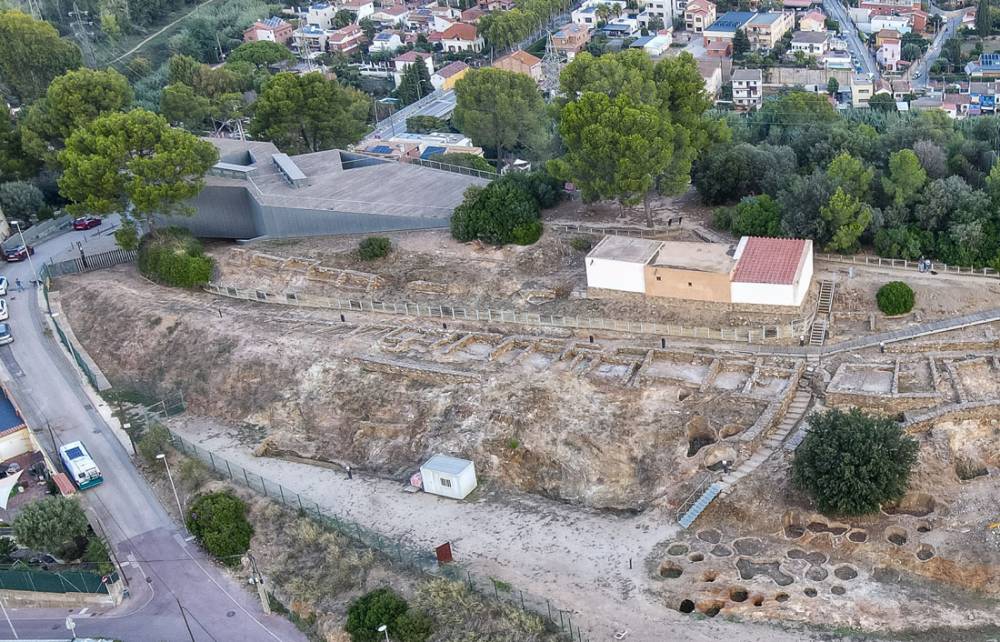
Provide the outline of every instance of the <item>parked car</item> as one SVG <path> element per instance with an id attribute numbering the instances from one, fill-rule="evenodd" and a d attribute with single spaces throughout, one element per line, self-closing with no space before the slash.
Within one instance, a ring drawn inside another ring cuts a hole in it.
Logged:
<path id="1" fill-rule="evenodd" d="M 19 262 L 27 259 L 29 255 L 33 255 L 35 253 L 33 246 L 29 246 L 20 245 L 5 251 L 4 257 L 7 262 Z"/>
<path id="2" fill-rule="evenodd" d="M 0 345 L 8 344 L 13 342 L 13 338 L 10 327 L 8 323 L 0 323 Z"/>
<path id="3" fill-rule="evenodd" d="M 0 297 L 6 296 L 8 288 L 8 279 L 4 276 L 0 276 Z"/>
<path id="4" fill-rule="evenodd" d="M 102 219 L 98 217 L 89 216 L 73 219 L 72 226 L 74 230 L 88 230 L 101 225 L 102 223 Z"/>
<path id="5" fill-rule="evenodd" d="M 0 298 L 0 321 L 5 321 L 9 318 L 8 307 L 5 299 Z"/>

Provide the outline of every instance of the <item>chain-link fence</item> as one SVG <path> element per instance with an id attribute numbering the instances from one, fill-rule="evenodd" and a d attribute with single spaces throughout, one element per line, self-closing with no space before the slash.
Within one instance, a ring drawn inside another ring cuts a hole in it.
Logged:
<path id="1" fill-rule="evenodd" d="M 70 570 L 52 571 L 33 568 L 20 564 L 0 566 L 0 589 L 54 593 L 92 593 L 109 594 L 108 584 L 119 581 L 117 573 L 106 575 L 90 570 Z"/>
<path id="2" fill-rule="evenodd" d="M 98 390 L 100 389 L 97 378 L 94 373 L 78 350 L 72 344 L 54 316 L 51 316 L 51 306 L 49 302 L 49 294 L 50 280 L 52 276 L 46 263 L 42 268 L 39 274 L 39 278 L 42 286 L 47 308 L 60 341 L 70 353 L 81 370 L 85 375 L 92 386 Z"/>
<path id="3" fill-rule="evenodd" d="M 664 337 L 668 336 L 753 343 L 761 343 L 768 340 L 797 339 L 803 334 L 808 324 L 805 320 L 797 319 L 786 324 L 728 328 L 695 327 L 646 321 L 635 321 L 594 317 L 549 315 L 512 310 L 478 309 L 437 304 L 379 301 L 372 299 L 345 299 L 325 297 L 289 291 L 278 293 L 261 290 L 249 290 L 211 283 L 203 287 L 206 291 L 231 298 L 303 307 L 323 308 L 336 310 L 432 318 L 436 319 L 514 324 L 541 327 L 553 327 L 588 330 L 604 330 Z"/>
<path id="4" fill-rule="evenodd" d="M 377 551 L 388 561 L 419 573 L 465 582 L 472 590 L 536 614 L 571 641 L 590 642 L 590 638 L 584 635 L 579 625 L 573 622 L 573 611 L 561 608 L 549 599 L 533 595 L 495 578 L 478 576 L 458 563 L 439 564 L 434 553 L 400 539 L 387 537 L 352 520 L 339 516 L 306 497 L 189 441 L 171 431 L 173 445 L 184 454 L 202 460 L 217 474 L 302 513 L 347 537 L 357 544 Z"/>

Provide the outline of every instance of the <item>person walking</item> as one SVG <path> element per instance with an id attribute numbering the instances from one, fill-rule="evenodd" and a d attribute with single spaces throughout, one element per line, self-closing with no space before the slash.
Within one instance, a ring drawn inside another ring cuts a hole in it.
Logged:
<path id="1" fill-rule="evenodd" d="M 22 282 L 18 277 L 15 281 L 18 292 L 23 291 L 23 284 Z"/>

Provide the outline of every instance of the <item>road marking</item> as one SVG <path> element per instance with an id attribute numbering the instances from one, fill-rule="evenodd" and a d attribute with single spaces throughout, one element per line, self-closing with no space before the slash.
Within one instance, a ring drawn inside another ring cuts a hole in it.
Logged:
<path id="1" fill-rule="evenodd" d="M 2 610 L 4 616 L 10 628 L 15 639 L 20 639 L 14 627 L 5 607 L 2 600 L 0 600 L 0 610 Z"/>
<path id="2" fill-rule="evenodd" d="M 78 616 L 84 616 L 89 611 L 89 607 L 84 607 L 86 608 L 81 609 L 79 613 L 78 612 Z"/>

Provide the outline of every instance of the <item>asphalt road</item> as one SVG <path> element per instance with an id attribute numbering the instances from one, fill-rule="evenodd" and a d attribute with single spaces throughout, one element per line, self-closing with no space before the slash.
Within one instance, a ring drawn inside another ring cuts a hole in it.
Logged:
<path id="1" fill-rule="evenodd" d="M 917 61 L 907 73 L 906 78 L 910 80 L 914 89 L 927 87 L 929 71 L 942 52 L 944 44 L 956 31 L 961 22 L 961 12 L 952 12 L 956 14 L 947 19 L 922 58 Z M 938 10 L 934 12 L 946 17 L 950 15 Z"/>
<path id="2" fill-rule="evenodd" d="M 220 571 L 193 543 L 187 541 L 133 465 L 129 455 L 95 407 L 75 369 L 71 367 L 55 338 L 46 334 L 46 321 L 32 287 L 21 292 L 13 291 L 7 295 L 14 343 L 0 347 L 0 356 L 11 391 L 46 450 L 54 452 L 53 442 L 84 441 L 102 471 L 106 482 L 81 494 L 88 510 L 98 518 L 123 565 L 132 596 L 107 613 L 77 618 L 76 636 L 108 636 L 131 642 L 169 640 L 221 641 L 280 640 L 305 641 L 304 637 L 286 618 L 263 615 L 255 595 Z M 65 636 L 66 610 L 8 609 L 0 619 L 0 639 L 48 639 Z M 69 242 L 90 232 L 69 232 L 37 246 L 33 259 L 36 267 L 51 256 L 64 254 Z M 32 277 L 29 263 L 6 264 L 0 271 L 13 284 L 18 277 L 27 285 Z"/>
<path id="3" fill-rule="evenodd" d="M 456 101 L 454 90 L 438 91 L 422 100 L 407 106 L 396 112 L 387 118 L 383 118 L 371 133 L 364 139 L 370 141 L 392 138 L 395 134 L 406 133 L 406 119 L 415 116 L 432 116 L 444 119 L 448 118 L 454 110 Z"/>
<path id="4" fill-rule="evenodd" d="M 873 74 L 875 79 L 880 78 L 880 73 L 866 46 L 860 40 L 855 23 L 851 20 L 847 10 L 840 0 L 823 0 L 823 7 L 828 15 L 839 22 L 841 26 L 841 32 L 846 38 L 850 49 L 865 72 Z"/>

